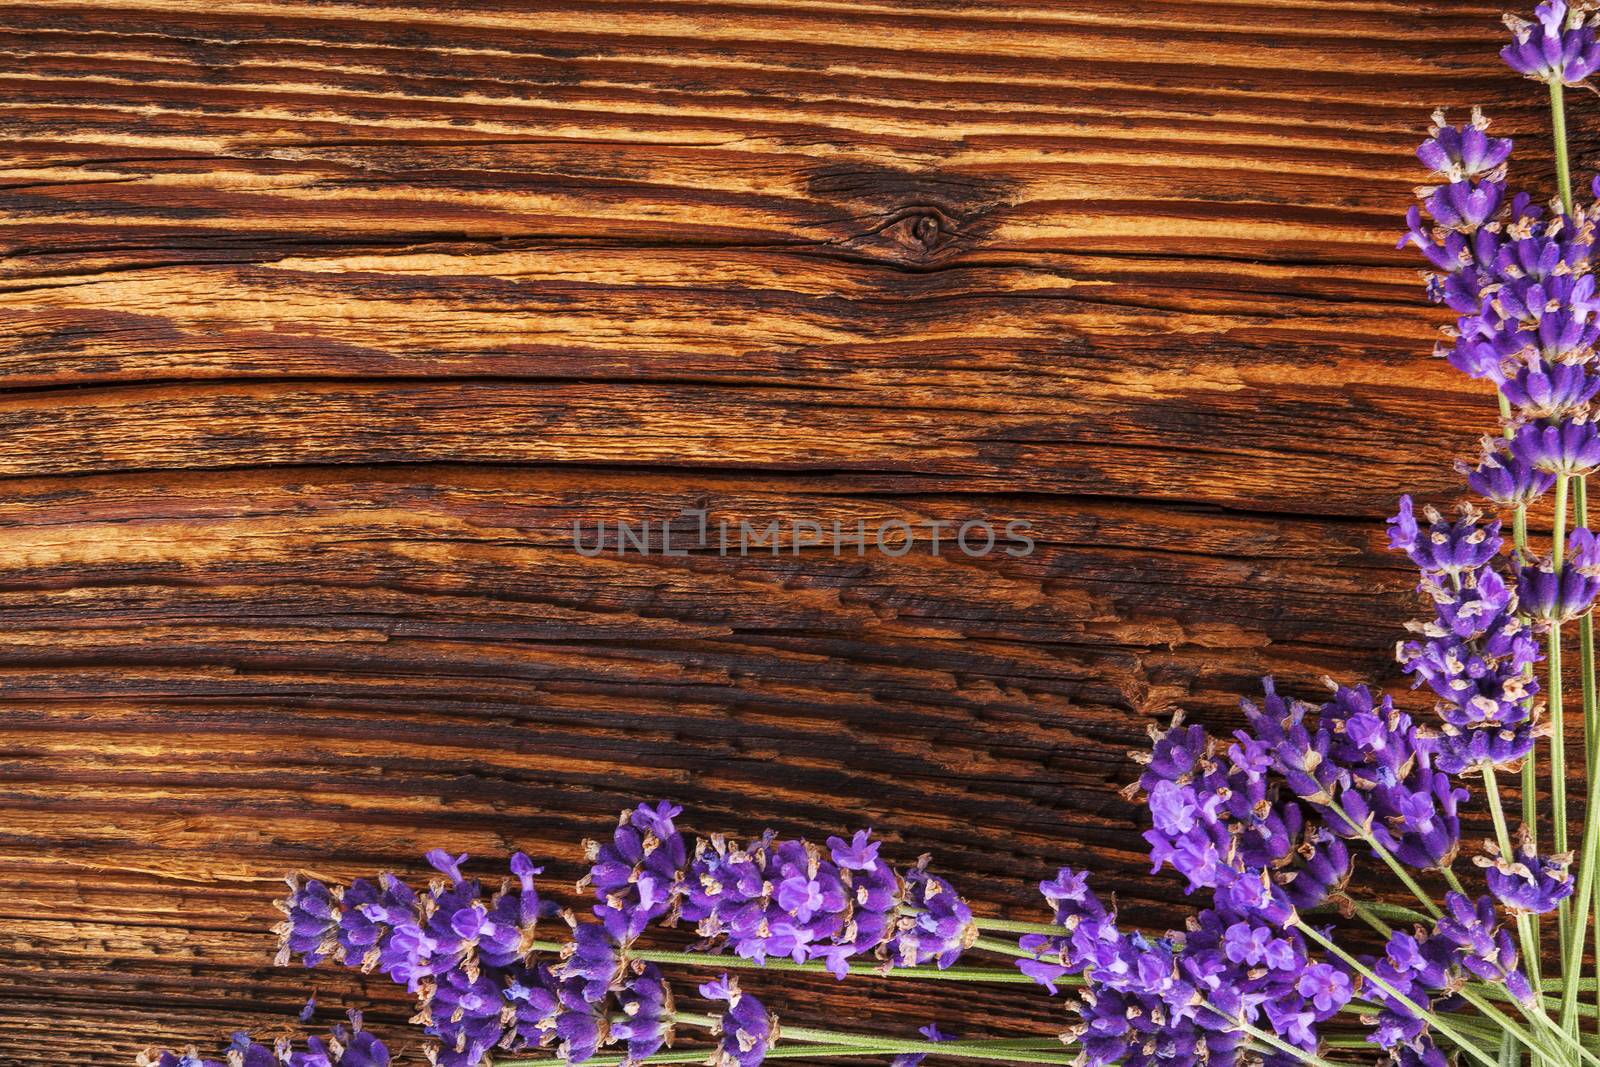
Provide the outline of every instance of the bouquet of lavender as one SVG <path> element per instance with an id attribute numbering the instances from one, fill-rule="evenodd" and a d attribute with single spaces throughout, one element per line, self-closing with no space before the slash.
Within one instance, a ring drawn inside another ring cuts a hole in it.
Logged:
<path id="1" fill-rule="evenodd" d="M 1600 589 L 1600 546 L 1588 528 L 1587 475 L 1600 464 L 1594 235 L 1600 204 L 1575 202 L 1568 165 L 1563 92 L 1600 69 L 1596 21 L 1588 10 L 1548 0 L 1529 23 L 1512 17 L 1504 61 L 1549 89 L 1560 194 L 1547 205 L 1506 188 L 1511 141 L 1491 136 L 1480 112 L 1458 127 L 1439 114 L 1417 154 L 1433 176 L 1403 238 L 1432 264 L 1427 293 L 1459 315 L 1438 351 L 1462 372 L 1497 386 L 1500 429 L 1461 470 L 1472 492 L 1512 519 L 1509 551 L 1498 519 L 1464 503 L 1452 517 L 1401 499 L 1389 540 L 1417 566 L 1428 614 L 1398 646 L 1402 669 L 1433 694 L 1435 721 L 1420 722 L 1368 687 L 1335 685 L 1320 705 L 1266 690 L 1230 738 L 1178 720 L 1156 732 L 1131 795 L 1145 798 L 1153 826 L 1144 834 L 1156 872 L 1170 865 L 1204 901 L 1180 930 L 1157 934 L 1131 928 L 1070 868 L 1040 885 L 1050 921 L 1026 924 L 980 918 L 925 858 L 895 865 L 868 831 L 828 839 L 684 837 L 678 806 L 657 802 L 626 811 L 608 841 L 589 844 L 588 905 L 574 908 L 540 894 L 532 861 L 519 853 L 494 891 L 462 871 L 466 856 L 429 853 L 438 877 L 420 890 L 387 873 L 342 886 L 291 876 L 279 962 L 376 970 L 414 994 L 431 1061 L 442 1067 L 706 1062 L 721 1067 L 754 1067 L 771 1058 L 892 1057 L 895 1067 L 913 1067 L 928 1055 L 1034 1064 L 1153 1065 L 1370 1062 L 1600 1067 L 1600 983 L 1584 976 L 1591 936 L 1600 950 L 1600 897 L 1593 886 L 1600 833 L 1600 718 L 1591 605 Z M 1065 999 L 1068 1022 L 1058 1033 L 953 1038 L 928 1025 L 918 1038 L 785 1026 L 739 980 L 755 970 L 769 983 L 790 972 L 1038 986 Z M 353 1021 L 301 1049 L 236 1035 L 225 1057 L 232 1067 L 387 1067 L 390 1052 Z M 1562 654 L 1576 622 L 1587 791 L 1576 875 L 1572 871 Z M 1479 798 L 1495 833 L 1461 865 L 1461 807 Z M 1403 905 L 1352 890 L 1358 857 L 1371 874 L 1409 894 Z M 158 1067 L 212 1067 L 193 1050 L 149 1054 Z M 1529 540 L 1534 508 L 1553 530 L 1544 555 Z M 650 948 L 647 934 L 677 925 L 696 937 Z M 1517 789 L 1521 823 L 1512 834 L 1501 786 Z M 703 973 L 675 991 L 667 974 Z M 1548 794 L 1535 770 L 1546 754 Z"/>

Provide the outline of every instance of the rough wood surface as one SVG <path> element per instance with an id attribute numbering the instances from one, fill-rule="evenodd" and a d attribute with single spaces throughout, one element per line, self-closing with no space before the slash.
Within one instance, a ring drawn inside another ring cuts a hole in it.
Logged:
<path id="1" fill-rule="evenodd" d="M 1174 881 L 1144 876 L 1125 753 L 1178 707 L 1219 722 L 1266 671 L 1305 691 L 1323 674 L 1396 682 L 1389 649 L 1413 605 L 1380 521 L 1403 488 L 1440 500 L 1456 492 L 1447 462 L 1487 426 L 1491 402 L 1428 356 L 1439 314 L 1421 301 L 1413 260 L 1392 248 L 1417 172 L 1408 155 L 1433 106 L 1483 103 L 1533 160 L 1547 156 L 1538 93 L 1497 67 L 1498 7 L 1450 0 L 878 0 L 303 3 L 99 0 L 0 4 L 0 1014 L 0 1065 L 124 1064 L 147 1042 L 218 1044 L 236 1026 L 274 1032 L 302 1002 L 306 973 L 270 967 L 270 904 L 285 869 L 418 871 L 421 850 L 444 841 L 493 865 L 519 846 L 575 878 L 578 842 L 634 797 L 677 797 L 695 830 L 879 828 L 903 860 L 927 850 L 986 913 L 1033 916 L 1032 884 L 1064 863 L 1092 865 L 1132 912 L 1176 903 Z M 1026 518 L 1039 539 L 1033 556 L 580 557 L 572 523 L 669 517 L 686 507 L 736 521 Z M 798 1021 L 832 1015 L 906 1032 L 936 1013 L 957 1033 L 1058 1023 L 1060 1008 L 1025 992 L 973 1004 L 961 989 L 824 983 L 832 1010 L 755 982 Z M 405 1006 L 381 979 L 312 974 L 324 1006 L 376 1000 L 375 1027 L 400 1036 Z M 1594 101 L 1578 95 L 1578 164 L 1593 164 Z M 1518 176 L 1548 193 L 1546 167 L 1524 164 Z"/>

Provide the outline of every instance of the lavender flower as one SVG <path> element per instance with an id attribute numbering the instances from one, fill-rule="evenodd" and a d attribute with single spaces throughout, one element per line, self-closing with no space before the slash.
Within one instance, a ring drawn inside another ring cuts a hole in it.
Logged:
<path id="1" fill-rule="evenodd" d="M 1425 529 L 1417 523 L 1410 496 L 1402 496 L 1397 514 L 1389 519 L 1391 548 L 1405 552 L 1423 573 L 1454 576 L 1483 567 L 1495 558 L 1503 542 L 1498 520 L 1481 525 L 1481 513 L 1463 504 L 1458 521 L 1449 522 L 1433 507 L 1424 508 L 1424 517 L 1428 525 Z"/>
<path id="2" fill-rule="evenodd" d="M 867 831 L 858 831 L 850 841 L 829 837 L 826 851 L 802 840 L 780 840 L 771 831 L 747 848 L 717 834 L 698 842 L 681 891 L 681 917 L 695 923 L 699 934 L 713 942 L 724 941 L 740 956 L 762 962 L 770 956 L 786 956 L 798 962 L 821 959 L 838 979 L 847 976 L 851 960 L 869 953 L 888 964 L 919 964 L 936 958 L 947 967 L 976 934 L 964 904 L 945 881 L 927 875 L 919 867 L 900 876 L 879 855 L 879 845 Z"/>
<path id="3" fill-rule="evenodd" d="M 1578 528 L 1569 533 L 1564 560 L 1559 570 L 1548 556 L 1529 564 L 1516 564 L 1518 599 L 1522 610 L 1535 619 L 1556 623 L 1568 621 L 1587 613 L 1600 591 L 1600 545 L 1588 529 Z"/>
<path id="4" fill-rule="evenodd" d="M 903 966 L 913 966 L 935 960 L 941 969 L 951 966 L 978 937 L 978 929 L 970 909 L 947 880 L 927 872 L 928 856 L 923 856 L 904 876 L 906 905 L 911 913 L 900 917 L 887 946 L 890 959 Z"/>
<path id="5" fill-rule="evenodd" d="M 663 1047 L 671 1044 L 673 1032 L 673 998 L 671 990 L 658 968 L 652 964 L 635 962 L 617 997 L 623 1020 L 610 1024 L 609 1041 L 626 1043 L 627 1057 L 630 1061 L 639 1061 L 653 1055 Z"/>
<path id="6" fill-rule="evenodd" d="M 295 956 L 302 958 L 306 967 L 313 967 L 341 952 L 339 937 L 341 906 L 339 901 L 323 882 L 315 879 L 301 880 L 296 874 L 290 874 L 286 880 L 290 888 L 290 896 L 274 904 L 287 915 L 285 921 L 273 927 L 281 942 L 274 962 L 279 966 L 285 965 Z"/>
<path id="7" fill-rule="evenodd" d="M 1475 468 L 1457 467 L 1467 478 L 1467 482 L 1475 493 L 1495 503 L 1508 507 L 1526 506 L 1543 496 L 1554 485 L 1555 475 L 1534 468 L 1532 464 L 1512 453 L 1503 437 L 1486 438 L 1479 464 Z"/>
<path id="8" fill-rule="evenodd" d="M 667 915 L 675 905 L 687 859 L 685 842 L 673 822 L 682 809 L 663 801 L 653 806 L 641 804 L 631 811 L 624 811 L 609 843 L 586 842 L 588 857 L 593 865 L 583 884 L 592 884 L 598 901 L 593 913 L 600 918 L 613 938 L 623 945 L 632 941 L 653 922 Z"/>
<path id="9" fill-rule="evenodd" d="M 1511 440 L 1511 451 L 1522 461 L 1535 469 L 1555 475 L 1572 477 L 1585 475 L 1600 464 L 1600 433 L 1592 422 L 1585 421 L 1571 421 L 1553 425 L 1526 424 L 1520 427 Z"/>
<path id="10" fill-rule="evenodd" d="M 1486 856 L 1475 857 L 1474 862 L 1485 869 L 1485 877 L 1490 892 L 1500 903 L 1513 912 L 1547 913 L 1555 909 L 1559 902 L 1571 896 L 1575 887 L 1568 869 L 1573 858 L 1570 853 L 1546 857 L 1539 856 L 1531 845 L 1527 827 L 1522 827 L 1517 837 L 1513 854 L 1505 857 L 1493 842 L 1485 842 Z"/>
<path id="11" fill-rule="evenodd" d="M 1439 177 L 1451 182 L 1483 178 L 1501 170 L 1509 158 L 1513 145 L 1511 139 L 1490 137 L 1487 133 L 1489 123 L 1479 108 L 1474 108 L 1469 123 L 1460 128 L 1449 125 L 1442 110 L 1434 112 L 1430 135 L 1417 150 L 1418 159 Z"/>
<path id="12" fill-rule="evenodd" d="M 1431 752 L 1437 771 L 1452 775 L 1485 762 L 1501 765 L 1517 763 L 1531 750 L 1535 736 L 1533 700 L 1539 689 L 1531 668 L 1542 657 L 1537 640 L 1519 611 L 1515 594 L 1493 567 L 1499 545 L 1498 523 L 1480 527 L 1477 514 L 1468 508 L 1458 523 L 1446 524 L 1429 513 L 1430 527 L 1425 533 L 1416 523 L 1408 497 L 1391 523 L 1391 544 L 1407 552 L 1423 572 L 1419 588 L 1433 602 L 1434 619 L 1409 625 L 1418 638 L 1400 643 L 1396 654 L 1404 670 L 1435 691 L 1437 711 L 1443 721 L 1442 736 Z"/>
<path id="13" fill-rule="evenodd" d="M 1473 900 L 1451 891 L 1445 895 L 1443 916 L 1437 921 L 1434 938 L 1452 947 L 1450 961 L 1476 978 L 1502 985 L 1518 1000 L 1528 1002 L 1534 997 L 1531 985 L 1518 968 L 1518 957 L 1510 932 L 1501 926 L 1491 896 L 1483 896 Z"/>
<path id="14" fill-rule="evenodd" d="M 1535 23 L 1507 15 L 1506 23 L 1513 36 L 1513 42 L 1502 49 L 1501 56 L 1511 68 L 1533 79 L 1570 85 L 1580 83 L 1600 67 L 1600 46 L 1582 8 L 1569 6 L 1565 0 L 1546 0 L 1535 9 Z"/>
<path id="15" fill-rule="evenodd" d="M 712 1062 L 719 1067 L 759 1067 L 769 1049 L 778 1039 L 778 1020 L 754 998 L 742 992 L 737 981 L 724 973 L 717 979 L 699 986 L 700 995 L 709 1000 L 726 1002 L 727 1006 L 722 1013 L 715 1032 L 720 1036 L 718 1048 Z"/>
<path id="16" fill-rule="evenodd" d="M 363 1029 L 360 1012 L 350 1011 L 350 1027 L 336 1026 L 327 1038 L 309 1037 L 305 1051 L 296 1050 L 290 1041 L 283 1040 L 271 1046 L 252 1040 L 247 1033 L 235 1033 L 222 1061 L 205 1059 L 192 1047 L 181 1053 L 152 1049 L 141 1054 L 136 1061 L 140 1067 L 388 1067 L 390 1056 L 384 1043 Z"/>
<path id="17" fill-rule="evenodd" d="M 1090 1067 L 1228 1062 L 1246 1037 L 1240 1022 L 1260 1021 L 1274 1028 L 1286 1041 L 1308 1051 L 1318 1047 L 1314 1024 L 1337 1013 L 1348 1002 L 1352 988 L 1347 976 L 1311 970 L 1299 932 L 1266 925 L 1257 914 L 1206 909 L 1194 918 L 1185 934 L 1155 939 L 1119 930 L 1115 919 L 1076 872 L 1063 868 L 1054 880 L 1040 884 L 1062 934 L 1025 936 L 1018 945 L 1034 957 L 1017 961 L 1020 969 L 1054 993 L 1064 974 L 1083 975 L 1084 989 L 1075 1007 L 1083 1021 L 1072 1030 Z M 1298 987 L 1308 974 L 1314 977 L 1303 994 Z"/>

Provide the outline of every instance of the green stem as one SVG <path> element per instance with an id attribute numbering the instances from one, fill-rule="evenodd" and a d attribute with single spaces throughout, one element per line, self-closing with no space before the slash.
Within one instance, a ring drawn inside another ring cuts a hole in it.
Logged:
<path id="1" fill-rule="evenodd" d="M 1588 785 L 1577 884 L 1570 910 L 1574 927 L 1563 966 L 1563 975 L 1572 980 L 1563 993 L 1560 1021 L 1568 1033 L 1576 1035 L 1580 1028 L 1577 996 L 1584 963 L 1584 948 L 1594 892 L 1596 853 L 1600 846 L 1600 783 L 1596 774 L 1596 746 L 1600 739 L 1600 712 L 1597 708 L 1593 612 L 1584 614 L 1579 623 L 1585 766 Z M 1574 497 L 1574 522 L 1577 527 L 1588 528 L 1587 475 L 1577 479 Z"/>
<path id="2" fill-rule="evenodd" d="M 693 952 L 628 948 L 627 958 L 648 962 L 723 970 L 756 970 L 827 974 L 826 966 L 820 962 L 796 963 L 792 960 L 771 958 L 761 961 L 735 956 Z M 970 968 L 954 967 L 942 970 L 930 966 L 910 968 L 895 967 L 885 972 L 873 967 L 866 968 L 869 972 L 892 978 L 996 984 L 1034 985 L 1034 980 L 1016 970 L 1007 968 Z M 560 942 L 536 941 L 530 947 L 536 951 L 559 953 L 563 947 Z M 1064 984 L 1079 984 L 1082 978 L 1070 976 L 1057 980 Z"/>
<path id="3" fill-rule="evenodd" d="M 971 947 L 985 951 L 1015 958 L 1029 959 L 1033 958 L 1033 954 L 1023 951 L 1017 943 L 980 937 L 974 940 Z"/>
<path id="4" fill-rule="evenodd" d="M 1370 906 L 1360 902 L 1352 900 L 1351 905 L 1353 913 L 1386 938 L 1393 937 L 1394 930 L 1376 914 Z"/>
<path id="5" fill-rule="evenodd" d="M 1564 86 L 1558 81 L 1551 81 L 1549 87 L 1557 179 L 1564 211 L 1570 217 L 1573 212 L 1573 199 L 1564 105 Z"/>
<path id="6" fill-rule="evenodd" d="M 1042 934 L 1056 936 L 1063 934 L 1063 927 L 1054 924 L 1011 920 L 983 917 L 974 917 L 974 923 L 978 929 L 985 931 L 1025 934 Z"/>
<path id="7" fill-rule="evenodd" d="M 924 1039 L 904 1039 L 875 1035 L 854 1034 L 822 1029 L 784 1025 L 781 1029 L 783 1037 L 846 1048 L 890 1048 L 897 1052 L 920 1051 L 931 1043 Z M 975 1050 L 979 1052 L 1036 1048 L 1059 1049 L 1063 1043 L 1056 1037 L 1036 1036 L 1032 1037 L 989 1039 L 968 1039 L 936 1042 L 941 1049 L 951 1051 Z M 673 1015 L 673 1023 L 714 1030 L 721 1029 L 721 1019 L 717 1016 L 677 1011 Z"/>
<path id="8" fill-rule="evenodd" d="M 1315 1054 L 1282 1041 L 1273 1034 L 1262 1030 L 1238 1018 L 1228 1015 L 1207 1002 L 1202 1002 L 1203 1006 L 1234 1025 L 1256 1040 L 1314 1067 L 1335 1067 L 1326 1060 Z"/>
<path id="9" fill-rule="evenodd" d="M 1021 1050 L 998 1049 L 983 1054 L 951 1048 L 956 1042 L 927 1042 L 915 1051 L 931 1055 L 946 1055 L 966 1059 L 996 1060 L 1024 1064 L 1072 1065 L 1076 1057 L 1063 1054 L 1055 1056 Z M 904 1050 L 886 1045 L 877 1046 L 847 1047 L 818 1043 L 770 1048 L 765 1055 L 765 1059 L 794 1059 L 898 1055 Z M 603 1057 L 585 1061 L 585 1067 L 623 1067 L 632 1062 L 648 1064 L 697 1064 L 706 1062 L 708 1049 L 660 1052 L 641 1061 L 631 1061 L 625 1057 Z M 496 1067 L 565 1067 L 565 1061 L 552 1057 L 496 1059 Z"/>
<path id="10" fill-rule="evenodd" d="M 1551 807 L 1554 853 L 1564 853 L 1568 847 L 1565 744 L 1561 625 L 1558 620 L 1550 624 L 1547 637 L 1547 655 L 1549 676 L 1547 701 L 1550 719 Z M 1567 502 L 1570 476 L 1560 474 L 1555 483 L 1552 534 L 1552 561 L 1555 572 L 1559 577 L 1562 569 L 1566 536 Z M 1571 928 L 1571 900 L 1563 900 L 1557 909 L 1557 920 L 1561 960 L 1568 959 Z"/>
<path id="11" fill-rule="evenodd" d="M 1514 1037 L 1526 1047 L 1530 1053 L 1538 1053 L 1548 1057 L 1552 1055 L 1550 1047 L 1519 1026 L 1516 1021 L 1479 995 L 1466 988 L 1458 992 L 1462 998 L 1475 1007 L 1489 1019 L 1498 1024 L 1501 1033 Z"/>

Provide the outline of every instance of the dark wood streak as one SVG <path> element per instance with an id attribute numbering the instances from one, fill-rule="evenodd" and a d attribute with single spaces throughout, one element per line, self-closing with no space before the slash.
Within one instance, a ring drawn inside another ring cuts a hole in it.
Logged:
<path id="1" fill-rule="evenodd" d="M 1062 864 L 1088 866 L 1136 919 L 1170 922 L 1184 901 L 1173 879 L 1146 876 L 1127 753 L 1178 709 L 1224 726 L 1264 672 L 1311 696 L 1324 674 L 1403 687 L 1389 653 L 1413 605 L 1406 569 L 1384 550 L 1382 521 L 1403 489 L 1445 501 L 1459 489 L 1448 465 L 1489 424 L 1490 400 L 1427 355 L 1442 314 L 1422 301 L 1411 256 L 1392 248 L 1418 172 L 1407 157 L 1433 106 L 1484 103 L 1530 161 L 1549 157 L 1539 94 L 1495 67 L 1499 7 L 1479 2 L 1040 0 L 1016 7 L 959 2 L 211 3 L 99 0 L 0 8 L 0 611 L 0 1065 L 123 1064 L 149 1042 L 218 1048 L 235 1027 L 278 1033 L 314 986 L 325 1008 L 370 1003 L 369 1023 L 417 1055 L 405 1000 L 380 978 L 271 968 L 270 903 L 289 867 L 345 878 L 389 866 L 417 876 L 425 848 L 448 843 L 489 875 L 514 847 L 549 858 L 552 885 L 577 879 L 579 846 L 634 798 L 675 797 L 694 831 L 830 833 L 870 823 L 904 861 L 927 850 L 985 914 L 1041 915 L 1032 884 Z M 1026 518 L 1039 541 L 1032 557 L 579 557 L 572 523 L 667 518 L 687 507 L 734 521 Z M 1061 1007 L 1027 992 L 757 979 L 750 983 L 788 1015 L 905 1032 L 936 1016 L 950 1033 L 1060 1028 Z M 1599 151 L 1588 95 L 1575 94 L 1579 168 Z M 1518 176 L 1548 194 L 1548 166 L 1526 161 Z"/>

